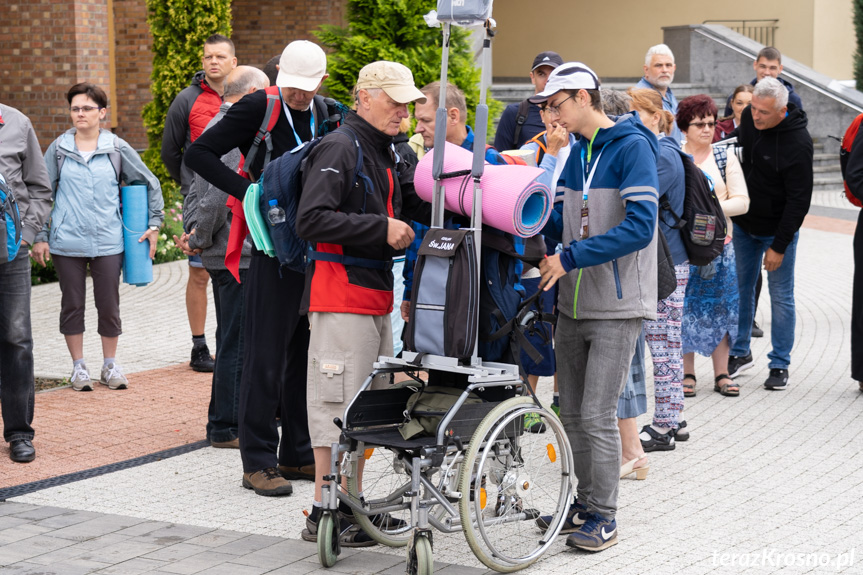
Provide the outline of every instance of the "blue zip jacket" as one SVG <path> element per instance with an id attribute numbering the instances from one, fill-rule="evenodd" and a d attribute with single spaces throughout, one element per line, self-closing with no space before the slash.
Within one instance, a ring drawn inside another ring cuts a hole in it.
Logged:
<path id="1" fill-rule="evenodd" d="M 48 241 L 51 254 L 73 257 L 97 257 L 124 253 L 123 224 L 120 208 L 120 194 L 119 183 L 109 155 L 115 148 L 115 135 L 106 129 L 100 130 L 97 148 L 86 163 L 76 147 L 74 137 L 76 130 L 72 128 L 53 141 L 45 153 L 45 163 L 52 186 L 54 203 L 50 218 L 36 238 L 35 242 Z M 137 152 L 124 140 L 117 138 L 121 159 L 121 180 L 128 184 L 139 183 L 148 185 L 148 226 L 162 226 L 164 205 L 159 181 L 144 164 Z M 61 174 L 57 172 L 57 147 L 66 152 Z"/>
<path id="2" fill-rule="evenodd" d="M 558 196 L 563 195 L 563 202 L 555 201 L 555 209 L 543 233 L 554 239 L 562 239 L 564 246 L 560 262 L 568 274 L 561 279 L 558 305 L 560 312 L 574 319 L 626 319 L 633 318 L 656 319 L 656 248 L 654 236 L 657 224 L 658 194 L 657 160 L 659 153 L 658 139 L 637 119 L 635 111 L 617 118 L 615 125 L 598 131 L 593 141 L 591 159 L 588 170 L 596 166 L 588 197 L 589 237 L 580 239 L 583 192 L 588 141 L 583 137 L 574 145 L 561 177 L 557 191 Z"/>

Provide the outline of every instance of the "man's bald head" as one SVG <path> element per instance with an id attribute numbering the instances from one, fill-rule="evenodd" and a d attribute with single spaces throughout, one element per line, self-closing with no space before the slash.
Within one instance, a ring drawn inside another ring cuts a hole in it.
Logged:
<path id="1" fill-rule="evenodd" d="M 224 95 L 224 100 L 233 103 L 237 102 L 244 96 L 257 90 L 267 88 L 270 84 L 269 79 L 263 71 L 251 66 L 238 66 L 231 71 L 226 80 Z"/>

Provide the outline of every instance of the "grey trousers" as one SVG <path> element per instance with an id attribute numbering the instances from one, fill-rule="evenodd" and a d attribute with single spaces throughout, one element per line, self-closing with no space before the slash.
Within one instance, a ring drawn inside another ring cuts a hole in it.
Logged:
<path id="1" fill-rule="evenodd" d="M 610 519 L 616 515 L 621 457 L 621 447 L 616 415 L 618 399 L 624 387 L 638 336 L 642 328 L 642 318 L 615 320 L 575 320 L 560 314 L 555 335 L 555 348 L 557 352 L 561 418 L 573 451 L 578 499 L 591 511 Z"/>

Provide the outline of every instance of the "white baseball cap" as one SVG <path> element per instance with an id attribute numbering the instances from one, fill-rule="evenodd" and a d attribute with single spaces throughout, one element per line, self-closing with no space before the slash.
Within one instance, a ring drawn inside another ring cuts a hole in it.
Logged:
<path id="1" fill-rule="evenodd" d="M 561 65 L 554 69 L 549 76 L 544 90 L 534 96 L 529 98 L 530 102 L 537 104 L 544 102 L 551 96 L 562 90 L 600 90 L 600 83 L 598 78 L 592 70 L 584 64 L 579 62 L 569 62 Z"/>
<path id="2" fill-rule="evenodd" d="M 325 53 L 318 45 L 306 40 L 298 40 L 287 45 L 283 51 L 279 61 L 279 72 L 277 77 L 276 84 L 279 88 L 294 88 L 309 92 L 316 90 L 326 73 L 327 62 Z"/>

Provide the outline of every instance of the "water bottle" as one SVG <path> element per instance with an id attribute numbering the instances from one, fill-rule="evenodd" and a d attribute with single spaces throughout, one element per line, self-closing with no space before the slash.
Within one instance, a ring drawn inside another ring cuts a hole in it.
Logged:
<path id="1" fill-rule="evenodd" d="M 284 209 L 278 205 L 277 200 L 273 199 L 268 201 L 270 207 L 268 211 L 267 216 L 269 223 L 273 226 L 285 222 L 286 216 Z"/>

